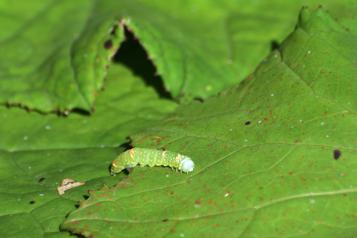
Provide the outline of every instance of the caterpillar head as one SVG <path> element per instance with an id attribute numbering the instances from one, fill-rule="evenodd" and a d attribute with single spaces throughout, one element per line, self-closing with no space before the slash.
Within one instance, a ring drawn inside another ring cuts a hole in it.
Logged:
<path id="1" fill-rule="evenodd" d="M 181 162 L 180 165 L 180 170 L 184 172 L 192 172 L 194 168 L 194 163 L 190 158 L 186 157 L 184 157 Z"/>

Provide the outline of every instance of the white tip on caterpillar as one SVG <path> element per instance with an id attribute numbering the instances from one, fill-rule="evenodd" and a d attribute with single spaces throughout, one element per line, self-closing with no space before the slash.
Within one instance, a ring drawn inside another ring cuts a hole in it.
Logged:
<path id="1" fill-rule="evenodd" d="M 194 163 L 190 158 L 186 157 L 183 157 L 185 158 L 181 161 L 180 166 L 180 170 L 182 170 L 184 172 L 192 172 L 194 168 Z"/>

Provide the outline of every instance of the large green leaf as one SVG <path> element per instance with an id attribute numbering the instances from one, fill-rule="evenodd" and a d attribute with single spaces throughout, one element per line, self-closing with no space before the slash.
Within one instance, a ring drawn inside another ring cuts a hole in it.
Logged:
<path id="1" fill-rule="evenodd" d="M 66 233 L 59 233 L 59 226 L 68 212 L 74 209 L 76 202 L 86 195 L 88 189 L 100 188 L 105 184 L 114 184 L 119 178 L 109 176 L 108 167 L 112 159 L 120 150 L 119 145 L 125 142 L 128 135 L 136 131 L 149 126 L 164 114 L 173 110 L 177 104 L 159 98 L 154 90 L 148 87 L 139 79 L 135 77 L 126 69 L 117 65 L 112 67 L 109 73 L 106 89 L 98 99 L 96 112 L 90 116 L 72 114 L 67 117 L 59 117 L 55 115 L 43 115 L 33 112 L 27 112 L 17 108 L 0 108 L 0 115 L 1 120 L 0 129 L 0 198 L 0 237 L 59 237 L 66 236 Z M 87 185 L 67 191 L 62 197 L 57 194 L 56 188 L 64 178 L 71 178 L 77 181 L 84 181 Z"/>
<path id="2" fill-rule="evenodd" d="M 357 158 L 356 154 L 357 132 L 356 118 L 357 102 L 356 98 L 357 86 L 355 78 L 357 74 L 357 35 L 347 30 L 322 10 L 311 12 L 305 9 L 301 14 L 297 28 L 287 39 L 279 50 L 272 53 L 258 68 L 252 76 L 247 78 L 239 87 L 225 92 L 204 102 L 180 106 L 173 114 L 134 138 L 134 145 L 169 149 L 189 156 L 197 163 L 193 174 L 181 174 L 166 168 L 137 168 L 114 188 L 106 188 L 93 192 L 88 200 L 82 202 L 79 209 L 71 213 L 62 227 L 85 237 L 289 237 L 355 237 L 357 233 L 356 221 L 357 207 Z"/>
<path id="3" fill-rule="evenodd" d="M 305 1 L 299 0 L 282 2 L 277 0 L 271 1 L 264 0 L 251 2 L 230 0 L 218 1 L 196 1 L 106 0 L 102 1 L 90 0 L 71 0 L 55 1 L 51 0 L 15 1 L 5 0 L 0 3 L 0 47 L 2 51 L 0 57 L 0 102 L 19 105 L 44 111 L 65 110 L 76 108 L 91 110 L 98 91 L 102 86 L 107 66 L 111 57 L 124 39 L 124 26 L 137 37 L 148 52 L 149 57 L 156 66 L 158 74 L 162 76 L 167 90 L 175 97 L 183 95 L 188 98 L 211 95 L 230 85 L 237 83 L 255 69 L 256 65 L 269 53 L 272 41 L 280 42 L 292 29 L 297 11 Z M 341 3 L 332 0 L 325 3 L 348 23 L 350 15 L 345 15 L 346 9 L 352 8 L 356 9 L 356 1 L 346 0 Z"/>

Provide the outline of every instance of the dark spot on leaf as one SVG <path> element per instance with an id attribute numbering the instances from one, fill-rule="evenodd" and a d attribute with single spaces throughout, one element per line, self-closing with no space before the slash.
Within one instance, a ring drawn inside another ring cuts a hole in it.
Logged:
<path id="1" fill-rule="evenodd" d="M 271 50 L 273 51 L 274 50 L 278 50 L 280 46 L 278 42 L 279 41 L 273 40 L 271 42 Z"/>
<path id="2" fill-rule="evenodd" d="M 204 101 L 204 99 L 200 97 L 195 97 L 194 100 L 198 102 L 203 103 Z"/>
<path id="3" fill-rule="evenodd" d="M 167 222 L 169 220 L 166 218 L 161 221 L 163 222 Z"/>
<path id="4" fill-rule="evenodd" d="M 113 46 L 112 40 L 108 40 L 104 42 L 104 48 L 107 49 L 111 49 Z"/>
<path id="5" fill-rule="evenodd" d="M 247 121 L 243 124 L 248 125 L 252 124 L 251 123 L 251 121 Z"/>
<path id="6" fill-rule="evenodd" d="M 75 108 L 70 111 L 73 113 L 74 113 L 78 114 L 82 116 L 91 116 L 92 114 L 93 112 L 94 114 L 94 108 L 90 109 L 90 111 L 79 108 Z"/>
<path id="7" fill-rule="evenodd" d="M 342 153 L 340 150 L 336 149 L 333 151 L 333 156 L 335 160 L 337 160 L 341 157 Z"/>
<path id="8" fill-rule="evenodd" d="M 45 179 L 45 177 L 40 177 L 38 180 L 39 183 L 43 182 Z"/>
<path id="9" fill-rule="evenodd" d="M 28 203 L 32 205 L 33 204 L 35 204 L 35 200 L 32 200 Z"/>
<path id="10" fill-rule="evenodd" d="M 83 195 L 83 197 L 86 201 L 89 197 L 89 195 Z"/>

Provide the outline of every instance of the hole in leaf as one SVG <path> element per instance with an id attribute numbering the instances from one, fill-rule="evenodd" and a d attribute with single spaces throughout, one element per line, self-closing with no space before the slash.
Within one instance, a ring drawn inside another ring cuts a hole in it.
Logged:
<path id="1" fill-rule="evenodd" d="M 38 180 L 39 183 L 42 183 L 45 179 L 45 177 L 40 177 Z"/>
<path id="2" fill-rule="evenodd" d="M 33 204 L 35 204 L 35 200 L 32 200 L 28 203 L 32 205 Z"/>
<path id="3" fill-rule="evenodd" d="M 149 58 L 147 53 L 139 41 L 129 29 L 125 26 L 125 35 L 126 39 L 121 45 L 119 49 L 115 55 L 113 61 L 124 65 L 132 70 L 134 74 L 140 77 L 144 80 L 146 84 L 154 88 L 159 95 L 163 98 L 172 99 L 170 93 L 165 89 L 162 78 L 156 74 L 156 69 L 153 63 Z"/>
<path id="4" fill-rule="evenodd" d="M 104 42 L 104 48 L 107 49 L 111 49 L 113 47 L 113 43 L 112 40 L 108 40 Z"/>
<path id="5" fill-rule="evenodd" d="M 80 114 L 78 115 L 85 116 L 91 116 L 91 114 L 96 110 L 93 108 L 92 107 L 91 111 L 87 111 L 83 109 L 79 108 L 73 108 L 75 109 L 71 110 L 71 113 Z"/>
<path id="6" fill-rule="evenodd" d="M 273 40 L 271 42 L 271 51 L 278 50 L 280 46 L 281 45 L 277 42 L 279 41 Z"/>
<path id="7" fill-rule="evenodd" d="M 251 121 L 247 121 L 243 124 L 248 125 L 252 124 L 251 123 Z"/>
<path id="8" fill-rule="evenodd" d="M 333 152 L 333 157 L 336 161 L 337 160 L 341 157 L 342 153 L 339 149 L 335 149 Z"/>

